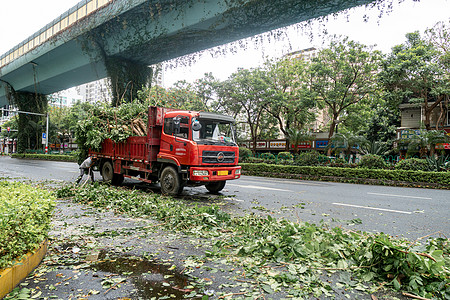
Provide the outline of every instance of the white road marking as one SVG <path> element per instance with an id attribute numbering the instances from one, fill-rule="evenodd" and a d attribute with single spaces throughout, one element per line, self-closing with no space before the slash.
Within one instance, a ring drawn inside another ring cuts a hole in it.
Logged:
<path id="1" fill-rule="evenodd" d="M 291 192 L 293 191 L 283 189 L 273 188 L 259 186 L 251 185 L 243 185 L 231 184 L 227 184 L 227 186 L 235 186 L 245 188 L 254 189 L 269 190 L 278 191 Z"/>
<path id="2" fill-rule="evenodd" d="M 324 186 L 322 185 L 324 184 L 319 184 L 306 182 L 296 181 L 289 181 L 273 180 L 267 181 L 269 180 L 261 180 L 260 182 L 256 182 L 248 180 L 241 180 L 244 181 L 246 183 L 259 183 L 262 181 L 266 182 L 264 183 L 273 184 L 279 183 L 286 184 L 294 184 L 292 183 L 303 185 Z"/>
<path id="3" fill-rule="evenodd" d="M 233 201 L 240 202 L 244 202 L 244 200 L 242 200 L 234 198 L 222 198 L 225 200 Z"/>
<path id="4" fill-rule="evenodd" d="M 331 204 L 342 206 L 343 206 L 368 209 L 381 211 L 392 212 L 406 214 L 412 214 L 412 212 L 410 212 L 395 210 L 379 208 L 364 206 L 355 205 L 342 203 L 333 203 Z"/>
<path id="5" fill-rule="evenodd" d="M 409 196 L 405 195 L 399 195 L 389 194 L 373 193 L 368 192 L 367 194 L 372 195 L 384 196 L 391 197 L 395 197 L 408 198 L 419 199 L 432 200 L 432 198 L 426 197 Z"/>

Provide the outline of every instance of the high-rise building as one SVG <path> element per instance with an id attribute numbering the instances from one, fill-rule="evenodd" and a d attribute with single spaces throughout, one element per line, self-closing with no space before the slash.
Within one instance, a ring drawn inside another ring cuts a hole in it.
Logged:
<path id="1" fill-rule="evenodd" d="M 98 102 L 111 102 L 112 98 L 111 90 L 110 85 L 110 80 L 107 78 L 95 81 L 85 84 L 78 86 L 75 88 L 78 94 L 78 95 L 82 97 L 82 101 L 93 103 Z"/>

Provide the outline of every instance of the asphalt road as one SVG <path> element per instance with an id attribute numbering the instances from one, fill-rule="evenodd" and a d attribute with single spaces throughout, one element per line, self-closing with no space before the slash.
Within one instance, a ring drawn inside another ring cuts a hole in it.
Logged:
<path id="1" fill-rule="evenodd" d="M 225 210 L 237 213 L 254 213 L 286 218 L 297 221 L 318 223 L 322 220 L 334 226 L 339 226 L 372 232 L 384 232 L 390 235 L 404 237 L 411 240 L 430 235 L 435 236 L 444 235 L 450 238 L 450 191 L 444 190 L 393 187 L 293 180 L 242 176 L 240 180 L 229 181 L 219 196 L 209 194 L 204 187 L 186 188 L 182 196 L 196 200 L 214 199 L 221 201 Z M 38 180 L 63 181 L 74 181 L 79 173 L 77 164 L 72 163 L 18 159 L 14 159 L 5 156 L 0 158 L 0 176 L 9 178 Z M 99 173 L 95 172 L 96 180 L 101 180 Z M 159 190 L 158 185 L 152 185 L 152 189 Z"/>

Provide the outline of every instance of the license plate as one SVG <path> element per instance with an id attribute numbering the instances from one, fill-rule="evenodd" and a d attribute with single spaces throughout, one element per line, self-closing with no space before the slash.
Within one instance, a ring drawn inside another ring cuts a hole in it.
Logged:
<path id="1" fill-rule="evenodd" d="M 217 175 L 220 176 L 228 175 L 228 171 L 224 170 L 226 171 L 217 171 Z"/>

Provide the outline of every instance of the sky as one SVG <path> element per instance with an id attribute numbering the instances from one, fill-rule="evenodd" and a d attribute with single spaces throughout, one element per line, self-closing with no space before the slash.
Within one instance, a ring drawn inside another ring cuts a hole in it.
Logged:
<path id="1" fill-rule="evenodd" d="M 285 38 L 277 40 L 263 38 L 263 43 L 256 47 L 251 40 L 248 41 L 246 49 L 237 48 L 237 52 L 216 57 L 212 57 L 213 51 L 206 51 L 202 53 L 192 55 L 195 62 L 185 67 L 169 62 L 166 66 L 176 65 L 176 68 L 166 68 L 164 74 L 164 85 L 169 86 L 176 81 L 183 79 L 190 82 L 202 77 L 205 72 L 212 72 L 215 77 L 224 80 L 239 67 L 246 68 L 255 67 L 263 63 L 264 59 L 278 57 L 291 52 L 312 47 L 321 48 L 326 38 L 320 35 L 323 29 L 327 30 L 329 34 L 345 35 L 361 43 L 368 45 L 378 45 L 374 47 L 388 54 L 392 46 L 403 43 L 407 32 L 422 31 L 431 27 L 439 21 L 450 21 L 450 0 L 422 0 L 418 2 L 413 0 L 394 0 L 394 6 L 391 12 L 378 19 L 379 10 L 362 7 L 351 9 L 350 14 L 343 14 L 337 17 L 330 17 L 326 23 L 313 22 L 313 26 L 305 30 L 298 30 L 299 26 L 290 26 L 283 29 L 286 33 Z M 1 0 L 0 13 L 0 54 L 4 53 L 27 38 L 79 2 L 79 0 Z M 314 38 L 312 41 L 307 33 L 312 30 Z M 369 16 L 369 20 L 364 22 L 364 15 Z M 224 50 L 233 48 L 225 45 Z"/>

